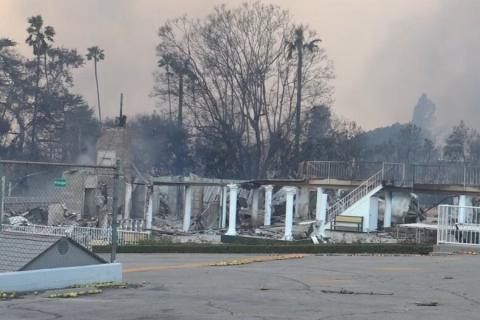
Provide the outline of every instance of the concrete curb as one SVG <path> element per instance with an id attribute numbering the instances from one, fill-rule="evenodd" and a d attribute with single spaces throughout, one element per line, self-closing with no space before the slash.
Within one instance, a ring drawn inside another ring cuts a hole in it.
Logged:
<path id="1" fill-rule="evenodd" d="M 433 248 L 433 253 L 438 254 L 438 253 L 443 254 L 480 254 L 480 246 L 476 245 L 454 244 L 438 244 L 440 245 L 435 245 Z"/>
<path id="2" fill-rule="evenodd" d="M 45 269 L 25 271 L 0 273 L 0 291 L 11 292 L 20 292 L 52 289 L 65 288 L 77 284 L 86 284 L 100 282 L 123 281 L 122 264 L 118 263 L 112 263 L 110 264 L 105 264 L 85 266 L 61 268 Z"/>

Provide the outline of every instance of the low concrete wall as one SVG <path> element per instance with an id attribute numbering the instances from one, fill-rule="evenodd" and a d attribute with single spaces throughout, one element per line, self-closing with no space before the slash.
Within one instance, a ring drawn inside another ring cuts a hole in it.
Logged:
<path id="1" fill-rule="evenodd" d="M 104 264 L 76 267 L 60 268 L 13 272 L 0 273 L 0 291 L 13 292 L 18 292 L 65 288 L 77 284 L 85 284 L 99 282 L 122 281 L 123 277 L 122 272 L 122 265 L 119 263 L 114 263 L 110 264 Z"/>

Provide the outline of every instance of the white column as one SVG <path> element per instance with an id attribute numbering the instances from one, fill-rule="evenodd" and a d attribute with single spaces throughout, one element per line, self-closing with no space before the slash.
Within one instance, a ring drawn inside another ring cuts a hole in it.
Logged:
<path id="1" fill-rule="evenodd" d="M 322 219 L 322 204 L 323 192 L 323 188 L 319 187 L 317 187 L 317 196 L 316 201 L 315 216 L 315 220 L 318 221 L 324 221 L 324 219 Z"/>
<path id="2" fill-rule="evenodd" d="M 183 230 L 184 232 L 188 232 L 190 227 L 191 221 L 192 201 L 192 187 L 190 186 L 186 186 L 185 189 L 185 196 L 184 213 L 183 226 Z"/>
<path id="3" fill-rule="evenodd" d="M 285 187 L 284 190 L 286 194 L 286 208 L 285 229 L 285 233 L 283 239 L 289 241 L 293 240 L 292 234 L 293 220 L 293 209 L 294 203 L 293 205 L 294 196 L 296 192 L 296 188 L 294 187 Z"/>
<path id="4" fill-rule="evenodd" d="M 319 226 L 318 235 L 323 236 L 321 237 L 325 236 L 324 231 L 325 231 L 326 221 L 327 204 L 328 196 L 321 187 L 318 187 L 317 190 L 316 211 L 316 221 L 319 222 Z"/>
<path id="5" fill-rule="evenodd" d="M 124 219 L 128 219 L 130 218 L 131 206 L 132 188 L 132 184 L 130 183 L 126 183 L 125 186 L 125 204 L 124 215 Z"/>
<path id="6" fill-rule="evenodd" d="M 151 191 L 152 192 L 147 192 L 149 196 L 148 197 L 148 203 L 146 215 L 146 228 L 147 230 L 151 230 L 152 229 L 153 211 L 153 187 Z"/>
<path id="7" fill-rule="evenodd" d="M 258 211 L 259 193 L 259 189 L 254 189 L 253 192 L 252 202 L 251 215 L 251 223 L 253 227 L 257 226 L 258 220 Z"/>
<path id="8" fill-rule="evenodd" d="M 309 213 L 309 199 L 310 191 L 308 187 L 301 187 L 297 189 L 297 193 L 295 207 L 295 216 L 298 217 L 303 218 L 307 218 Z"/>
<path id="9" fill-rule="evenodd" d="M 264 185 L 265 193 L 265 204 L 264 221 L 264 225 L 266 226 L 270 226 L 271 224 L 271 210 L 272 196 L 273 186 L 271 185 L 266 185 L 265 187 Z"/>
<path id="10" fill-rule="evenodd" d="M 221 227 L 222 229 L 226 228 L 227 207 L 227 199 L 228 191 L 227 187 L 223 187 L 222 194 L 222 214 Z"/>
<path id="11" fill-rule="evenodd" d="M 229 222 L 228 229 L 226 235 L 235 236 L 236 234 L 236 219 L 237 203 L 238 185 L 234 184 L 229 184 L 228 186 L 230 190 L 230 194 L 229 215 Z"/>
<path id="12" fill-rule="evenodd" d="M 392 213 L 392 192 L 390 191 L 386 191 L 385 194 L 385 202 L 384 221 L 384 228 L 389 228 L 391 227 Z"/>
<path id="13" fill-rule="evenodd" d="M 467 196 L 465 195 L 460 195 L 458 205 L 459 205 L 458 218 L 458 222 L 461 223 L 465 223 L 466 215 L 466 208 L 465 208 L 467 205 Z"/>

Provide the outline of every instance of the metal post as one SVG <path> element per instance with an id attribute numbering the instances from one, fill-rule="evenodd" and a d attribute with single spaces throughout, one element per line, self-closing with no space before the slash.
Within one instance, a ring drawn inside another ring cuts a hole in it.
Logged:
<path id="1" fill-rule="evenodd" d="M 0 231 L 2 231 L 2 226 L 4 217 L 4 213 L 5 195 L 5 177 L 6 176 L 2 175 L 0 185 Z M 1 169 L 0 172 L 1 175 L 3 173 Z"/>
<path id="2" fill-rule="evenodd" d="M 115 262 L 116 258 L 118 237 L 117 230 L 117 219 L 118 209 L 117 207 L 119 191 L 120 183 L 120 159 L 116 159 L 116 165 L 114 171 L 114 184 L 113 189 L 112 212 L 112 220 L 111 224 L 112 232 L 112 240 L 111 263 Z"/>

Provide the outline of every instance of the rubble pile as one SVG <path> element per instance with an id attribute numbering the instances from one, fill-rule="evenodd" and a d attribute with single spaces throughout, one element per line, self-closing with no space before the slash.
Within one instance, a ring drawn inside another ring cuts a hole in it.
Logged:
<path id="1" fill-rule="evenodd" d="M 99 222 L 97 217 L 83 217 L 79 214 L 69 210 L 64 204 L 57 203 L 55 204 L 51 204 L 46 207 L 44 206 L 33 207 L 24 212 L 19 213 L 12 210 L 6 210 L 2 223 L 17 226 L 39 225 L 58 226 L 67 226 L 97 227 Z"/>
<path id="2" fill-rule="evenodd" d="M 163 216 L 154 216 L 152 221 L 153 229 L 154 230 L 160 233 L 169 235 L 180 234 L 182 231 L 183 224 L 181 219 L 176 219 L 176 217 L 167 214 Z"/>

